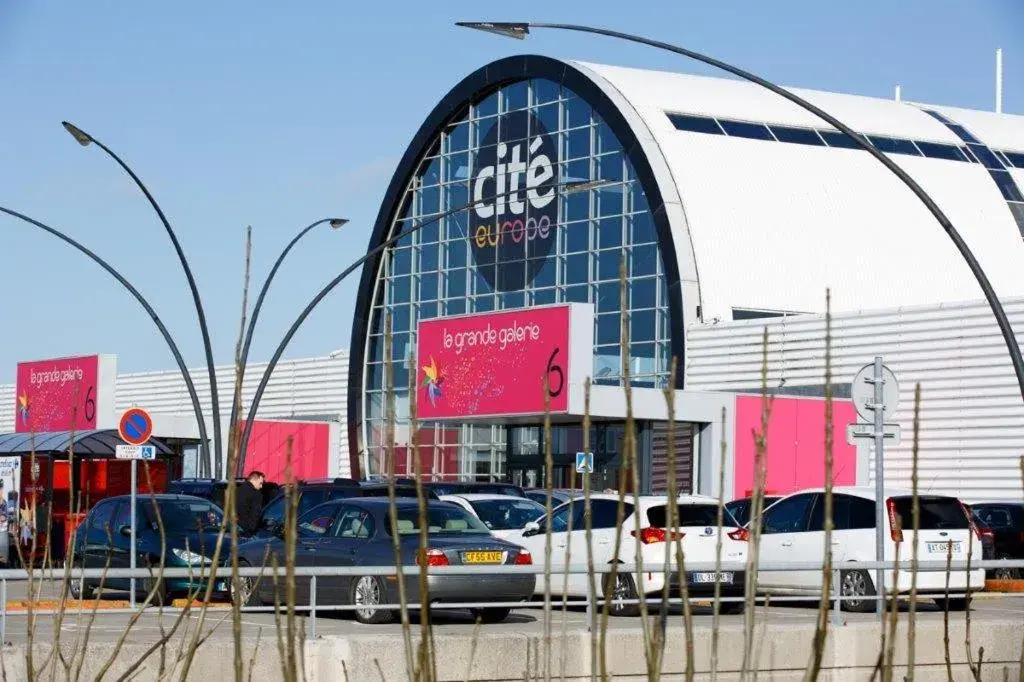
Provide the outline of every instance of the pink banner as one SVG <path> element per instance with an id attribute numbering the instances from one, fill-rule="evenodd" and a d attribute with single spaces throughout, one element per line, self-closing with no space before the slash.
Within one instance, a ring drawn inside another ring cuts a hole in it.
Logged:
<path id="1" fill-rule="evenodd" d="M 25 433 L 38 433 L 76 429 L 80 430 L 97 428 L 97 396 L 99 380 L 99 356 L 94 356 L 57 359 L 19 363 L 17 367 L 15 406 L 16 432 Z"/>
<path id="2" fill-rule="evenodd" d="M 420 418 L 429 420 L 486 416 L 540 414 L 545 410 L 544 381 L 546 376 L 551 393 L 550 408 L 552 412 L 566 412 L 568 408 L 570 306 L 553 306 L 423 321 L 418 326 L 417 359 L 417 413 Z"/>

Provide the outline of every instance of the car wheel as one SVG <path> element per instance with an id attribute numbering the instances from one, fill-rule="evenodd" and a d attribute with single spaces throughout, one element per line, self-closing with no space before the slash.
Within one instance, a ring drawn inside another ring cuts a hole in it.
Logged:
<path id="1" fill-rule="evenodd" d="M 238 576 L 236 581 L 232 580 L 230 584 L 231 595 L 231 599 L 233 603 L 237 601 L 243 607 L 261 606 L 262 603 L 257 590 L 259 578 L 256 576 Z M 240 559 L 239 564 L 239 568 L 251 568 L 250 564 L 246 561 Z"/>
<path id="2" fill-rule="evenodd" d="M 1018 578 L 1018 570 L 1014 568 L 1005 567 L 996 569 L 991 575 L 991 579 L 998 580 L 1014 580 Z M 998 557 L 999 560 L 1010 560 L 1011 557 L 1003 555 Z"/>
<path id="3" fill-rule="evenodd" d="M 720 602 L 719 613 L 727 615 L 741 614 L 745 611 L 746 605 L 745 600 L 743 601 L 738 601 Z"/>
<path id="4" fill-rule="evenodd" d="M 938 598 L 934 600 L 939 609 L 943 611 L 956 612 L 962 612 L 968 610 L 970 602 L 967 598 Z"/>
<path id="5" fill-rule="evenodd" d="M 354 612 L 357 620 L 361 623 L 368 624 L 387 624 L 393 622 L 395 616 L 394 611 L 377 608 L 382 603 L 386 603 L 385 590 L 381 580 L 378 576 L 363 576 L 353 582 L 350 597 L 350 603 L 357 607 Z"/>
<path id="6" fill-rule="evenodd" d="M 866 571 L 860 570 L 841 571 L 840 581 L 842 601 L 842 608 L 848 611 L 862 613 L 870 612 L 875 610 L 874 600 L 867 598 L 875 596 L 876 592 L 870 577 Z"/>
<path id="7" fill-rule="evenodd" d="M 614 577 L 614 585 L 612 581 L 612 574 L 607 574 L 604 580 L 604 586 L 603 593 L 605 598 L 609 603 L 609 613 L 614 616 L 635 616 L 640 614 L 639 604 L 628 604 L 623 602 L 637 599 L 637 590 L 631 575 L 618 573 Z"/>
<path id="8" fill-rule="evenodd" d="M 482 624 L 492 624 L 499 623 L 505 620 L 511 612 L 511 608 L 503 608 L 494 607 L 490 608 L 481 608 L 471 609 L 470 611 L 474 618 L 479 619 Z"/>
<path id="9" fill-rule="evenodd" d="M 78 600 L 84 599 L 88 600 L 93 598 L 96 589 L 86 581 L 82 579 L 71 578 L 69 584 L 69 589 L 70 595 L 73 599 Z M 72 568 L 77 569 L 82 569 L 81 563 L 76 561 L 72 564 Z"/>

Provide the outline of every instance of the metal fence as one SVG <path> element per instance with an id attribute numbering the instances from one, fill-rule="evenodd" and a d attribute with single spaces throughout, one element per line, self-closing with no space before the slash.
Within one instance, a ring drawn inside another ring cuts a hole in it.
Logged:
<path id="1" fill-rule="evenodd" d="M 231 566 L 222 564 L 215 572 L 208 565 L 194 568 L 166 568 L 162 571 L 150 568 L 62 568 L 26 570 L 0 569 L 0 641 L 6 641 L 8 582 L 67 581 L 125 579 L 145 580 L 187 578 L 197 583 L 232 580 Z M 892 599 L 892 592 L 876 590 L 877 594 L 849 597 L 840 594 L 841 572 L 851 570 L 900 572 L 946 573 L 1007 568 L 1024 573 L 1024 560 L 924 561 L 903 560 L 897 563 L 892 561 L 833 562 L 830 600 L 834 625 L 840 625 L 840 604 L 848 600 L 873 601 Z M 369 566 L 295 567 L 292 572 L 296 579 L 309 579 L 310 603 L 293 605 L 296 612 L 308 614 L 308 636 L 315 639 L 317 613 L 353 611 L 365 607 L 349 604 L 317 604 L 317 580 L 336 577 L 395 576 L 398 572 L 413 579 L 420 575 L 421 567 L 414 565 L 401 566 Z M 551 607 L 585 607 L 588 630 L 596 627 L 598 612 L 605 600 L 592 592 L 587 599 L 565 597 L 561 592 L 562 581 L 570 574 L 587 574 L 591 571 L 586 564 L 551 565 Z M 546 572 L 542 564 L 527 565 L 461 565 L 428 567 L 428 575 L 459 575 L 532 574 L 542 578 Z M 680 572 L 675 564 L 645 564 L 619 563 L 593 566 L 595 578 L 612 572 L 672 575 Z M 467 602 L 430 603 L 430 610 L 483 608 L 488 607 L 511 608 L 545 607 L 545 601 L 491 602 Z M 685 573 L 705 572 L 710 573 L 745 572 L 750 568 L 747 562 L 686 562 Z M 822 561 L 760 563 L 755 570 L 779 572 L 824 572 Z M 816 599 L 813 592 L 778 595 L 758 587 L 755 603 L 805 602 Z M 285 567 L 239 567 L 238 577 L 255 577 L 262 580 L 287 577 Z M 967 598 L 984 590 L 984 584 L 973 585 L 968 572 L 967 591 L 928 592 L 927 597 Z M 617 604 L 679 605 L 684 601 L 680 596 L 662 600 L 661 595 L 642 599 L 614 599 Z M 91 612 L 91 599 L 65 604 L 64 612 Z M 241 606 L 243 612 L 274 612 L 278 606 Z M 103 613 L 135 613 L 141 606 L 135 608 L 103 609 Z M 32 611 L 37 616 L 56 614 L 60 609 L 37 608 Z M 150 606 L 162 613 L 182 613 L 183 608 Z M 402 604 L 374 604 L 375 609 L 400 610 Z M 709 595 L 688 598 L 690 604 L 711 602 Z M 719 597 L 721 603 L 746 601 L 746 597 Z M 417 601 L 404 606 L 410 611 L 418 611 L 421 604 Z M 898 598 L 910 598 L 909 592 L 901 591 Z M 593 591 L 595 581 L 588 581 Z"/>

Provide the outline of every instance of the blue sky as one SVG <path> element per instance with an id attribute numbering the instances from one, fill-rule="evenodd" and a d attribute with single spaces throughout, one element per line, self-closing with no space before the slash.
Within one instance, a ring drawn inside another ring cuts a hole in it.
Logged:
<path id="1" fill-rule="evenodd" d="M 202 363 L 202 348 L 191 299 L 171 245 L 142 195 L 100 150 L 80 148 L 59 126 L 62 119 L 72 120 L 121 154 L 145 180 L 176 227 L 204 295 L 218 362 L 230 361 L 237 332 L 245 226 L 254 228 L 253 268 L 256 287 L 280 250 L 296 231 L 319 217 L 338 215 L 353 220 L 340 234 L 323 229 L 297 247 L 277 278 L 262 315 L 251 358 L 266 359 L 291 321 L 321 286 L 365 251 L 370 227 L 395 164 L 427 112 L 459 78 L 490 60 L 524 52 L 644 67 L 708 73 L 676 57 L 608 39 L 548 31 L 521 43 L 454 28 L 456 19 L 564 21 L 611 27 L 685 45 L 750 69 L 782 84 L 888 97 L 902 83 L 904 98 L 974 108 L 993 108 L 994 49 L 1005 48 L 1005 111 L 1024 114 L 1024 7 L 1022 0 L 987 0 L 971 3 L 948 0 L 865 0 L 855 3 L 794 1 L 520 2 L 513 11 L 481 2 L 402 3 L 187 1 L 171 3 L 77 2 L 0 0 L 0 204 L 27 213 L 77 237 L 121 269 L 149 298 L 173 332 L 190 365 Z M 107 274 L 61 243 L 9 217 L 0 217 L 0 286 L 8 292 L 0 329 L 0 383 L 13 381 L 16 361 L 76 354 L 115 353 L 122 371 L 169 369 L 174 361 L 147 315 Z M 286 357 L 317 355 L 348 346 L 356 277 L 322 304 L 293 341 Z"/>

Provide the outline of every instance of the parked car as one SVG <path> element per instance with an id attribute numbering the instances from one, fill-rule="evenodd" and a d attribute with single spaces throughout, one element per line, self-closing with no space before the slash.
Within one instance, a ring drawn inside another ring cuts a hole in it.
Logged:
<path id="1" fill-rule="evenodd" d="M 573 499 L 583 497 L 583 491 L 575 489 L 552 489 L 552 505 L 557 506 Z M 527 498 L 535 501 L 542 505 L 546 505 L 547 492 L 546 489 L 536 488 L 534 489 L 525 489 L 525 495 Z"/>
<path id="2" fill-rule="evenodd" d="M 168 568 L 196 567 L 197 576 L 190 578 L 166 578 L 156 585 L 158 601 L 167 604 L 170 596 L 206 588 L 205 583 L 198 574 L 211 563 L 223 517 L 221 508 L 204 498 L 172 494 L 139 495 L 136 501 L 136 566 L 157 569 L 163 553 L 163 565 Z M 72 560 L 74 566 L 88 568 L 129 568 L 131 560 L 130 527 L 131 522 L 130 496 L 123 495 L 102 499 L 89 511 L 76 534 Z M 99 585 L 98 578 L 71 582 L 71 593 L 74 598 L 90 598 Z M 110 578 L 104 581 L 104 588 L 130 591 L 130 579 Z M 136 589 L 147 593 L 153 589 L 156 579 L 136 580 Z M 226 593 L 230 590 L 229 579 L 220 579 L 214 587 L 215 593 Z M 230 556 L 229 539 L 226 535 L 221 551 L 221 564 L 225 564 Z M 163 526 L 164 542 L 161 546 L 160 522 Z"/>
<path id="3" fill-rule="evenodd" d="M 333 500 L 310 509 L 299 519 L 296 558 L 297 566 L 372 566 L 395 565 L 389 500 L 382 498 L 352 498 Z M 422 555 L 430 566 L 469 564 L 528 565 L 532 563 L 531 553 L 519 546 L 491 536 L 487 528 L 474 516 L 456 504 L 431 500 L 427 506 L 429 540 L 426 552 Z M 324 576 L 317 579 L 316 603 L 358 605 L 355 618 L 364 623 L 390 623 L 396 618 L 396 612 L 378 606 L 399 603 L 396 581 L 378 575 L 352 576 Z M 514 602 L 528 600 L 534 591 L 535 576 L 531 574 L 502 574 L 428 575 L 430 602 Z M 418 504 L 414 500 L 403 499 L 396 502 L 396 526 L 401 539 L 402 565 L 417 565 L 420 537 Z M 261 566 L 271 553 L 283 565 L 285 544 L 281 537 L 252 539 L 239 548 L 242 565 Z M 246 604 L 274 603 L 274 581 L 246 579 L 239 594 Z M 470 610 L 485 623 L 499 622 L 507 617 L 511 608 L 485 606 Z M 300 578 L 296 583 L 296 603 L 309 603 L 310 581 Z M 413 579 L 405 581 L 408 603 L 419 603 L 419 580 Z"/>
<path id="4" fill-rule="evenodd" d="M 726 509 L 741 526 L 745 526 L 749 524 L 752 511 L 752 497 L 746 497 L 731 501 L 725 504 Z M 780 495 L 765 495 L 763 501 L 762 513 L 766 510 L 773 504 L 782 498 Z"/>
<path id="5" fill-rule="evenodd" d="M 333 480 L 300 481 L 297 487 L 299 498 L 297 504 L 297 517 L 301 517 L 310 509 L 318 505 L 331 500 L 341 498 L 368 497 L 387 497 L 389 493 L 388 484 L 382 483 L 362 484 L 352 479 L 331 479 Z M 286 508 L 286 498 L 283 490 L 263 509 L 257 536 L 271 536 L 280 533 L 284 527 Z M 416 498 L 415 486 L 403 485 L 395 485 L 395 494 L 396 498 Z M 437 499 L 437 495 L 425 488 L 424 495 L 429 499 Z"/>
<path id="6" fill-rule="evenodd" d="M 985 558 L 1002 559 L 1024 559 L 1024 503 L 1016 502 L 984 502 L 970 505 L 975 522 L 985 537 L 989 538 L 992 548 L 991 556 Z M 1016 579 L 1024 577 L 1024 569 L 1002 568 L 993 571 L 991 577 L 997 579 Z"/>
<path id="7" fill-rule="evenodd" d="M 521 486 L 505 483 L 483 482 L 429 482 L 424 484 L 439 495 L 471 493 L 484 493 L 506 495 L 518 497 L 525 497 L 525 491 Z"/>
<path id="8" fill-rule="evenodd" d="M 526 498 L 503 495 L 472 493 L 448 495 L 441 496 L 441 500 L 457 504 L 480 519 L 494 536 L 506 539 L 513 535 L 521 535 L 522 530 L 527 523 L 537 520 L 545 515 L 545 506 Z"/>
<path id="9" fill-rule="evenodd" d="M 618 559 L 633 563 L 638 542 L 642 559 L 645 564 L 663 564 L 665 560 L 665 543 L 680 538 L 687 560 L 715 562 L 719 531 L 716 526 L 718 506 L 715 499 L 702 496 L 681 496 L 675 501 L 679 515 L 679 527 L 668 528 L 668 497 L 626 495 L 618 558 L 614 556 L 618 495 L 601 493 L 591 497 L 592 548 L 594 565 L 606 565 Z M 555 508 L 551 518 L 552 564 L 585 563 L 587 555 L 583 500 L 574 500 Z M 661 596 L 664 585 L 664 572 L 656 572 L 617 574 L 613 585 L 608 573 L 597 584 L 598 595 L 625 601 L 643 596 Z M 745 562 L 747 554 L 747 533 L 728 515 L 722 529 L 722 562 Z M 509 540 L 527 548 L 536 556 L 544 556 L 547 521 L 542 517 L 530 523 L 518 534 L 509 536 Z M 690 595 L 713 595 L 716 578 L 715 572 L 688 572 L 686 578 Z M 719 577 L 722 596 L 742 596 L 745 579 L 743 571 L 723 571 Z M 572 597 L 587 597 L 587 574 L 569 574 L 565 593 Z M 609 611 L 614 615 L 636 615 L 640 611 L 638 605 L 613 601 Z M 678 571 L 670 574 L 670 591 L 677 597 L 680 591 Z M 724 602 L 722 612 L 742 610 L 742 603 Z M 563 579 L 561 575 L 553 582 L 561 588 Z M 670 553 L 670 564 L 675 564 L 675 551 Z M 538 593 L 543 593 L 543 585 L 538 581 Z"/>
<path id="10" fill-rule="evenodd" d="M 919 496 L 920 522 L 919 538 L 914 538 L 911 528 L 912 492 L 887 489 L 885 496 L 887 522 L 884 560 L 895 560 L 897 542 L 901 543 L 900 555 L 903 560 L 912 556 L 911 542 L 918 542 L 918 555 L 921 560 L 945 560 L 950 549 L 953 561 L 966 561 L 970 549 L 972 558 L 981 559 L 980 537 L 971 537 L 973 525 L 963 504 L 955 498 L 937 495 Z M 824 555 L 824 490 L 813 488 L 784 497 L 764 513 L 760 550 L 761 564 L 821 560 Z M 832 541 L 833 560 L 837 562 L 875 561 L 875 489 L 865 487 L 839 487 L 834 490 L 833 509 L 834 531 Z M 758 576 L 758 586 L 773 593 L 821 595 L 822 571 L 780 571 L 760 570 Z M 873 611 L 877 590 L 873 570 L 844 569 L 839 576 L 844 608 L 853 611 Z M 936 602 L 954 611 L 968 608 L 967 598 L 943 598 L 946 588 L 946 573 L 921 571 L 917 576 L 917 593 L 934 596 Z M 984 585 L 984 570 L 953 570 L 949 579 L 949 592 L 962 594 L 969 586 L 980 590 Z M 899 593 L 909 592 L 912 583 L 909 570 L 898 575 Z M 892 590 L 892 571 L 885 571 L 884 587 L 887 592 Z"/>
<path id="11" fill-rule="evenodd" d="M 189 495 L 206 499 L 223 508 L 224 504 L 224 497 L 227 486 L 227 481 L 216 479 L 184 478 L 168 482 L 167 492 L 172 494 Z M 276 496 L 281 486 L 275 482 L 265 481 L 261 490 L 264 505 Z M 246 479 L 240 478 L 236 480 L 236 485 L 241 485 Z"/>

